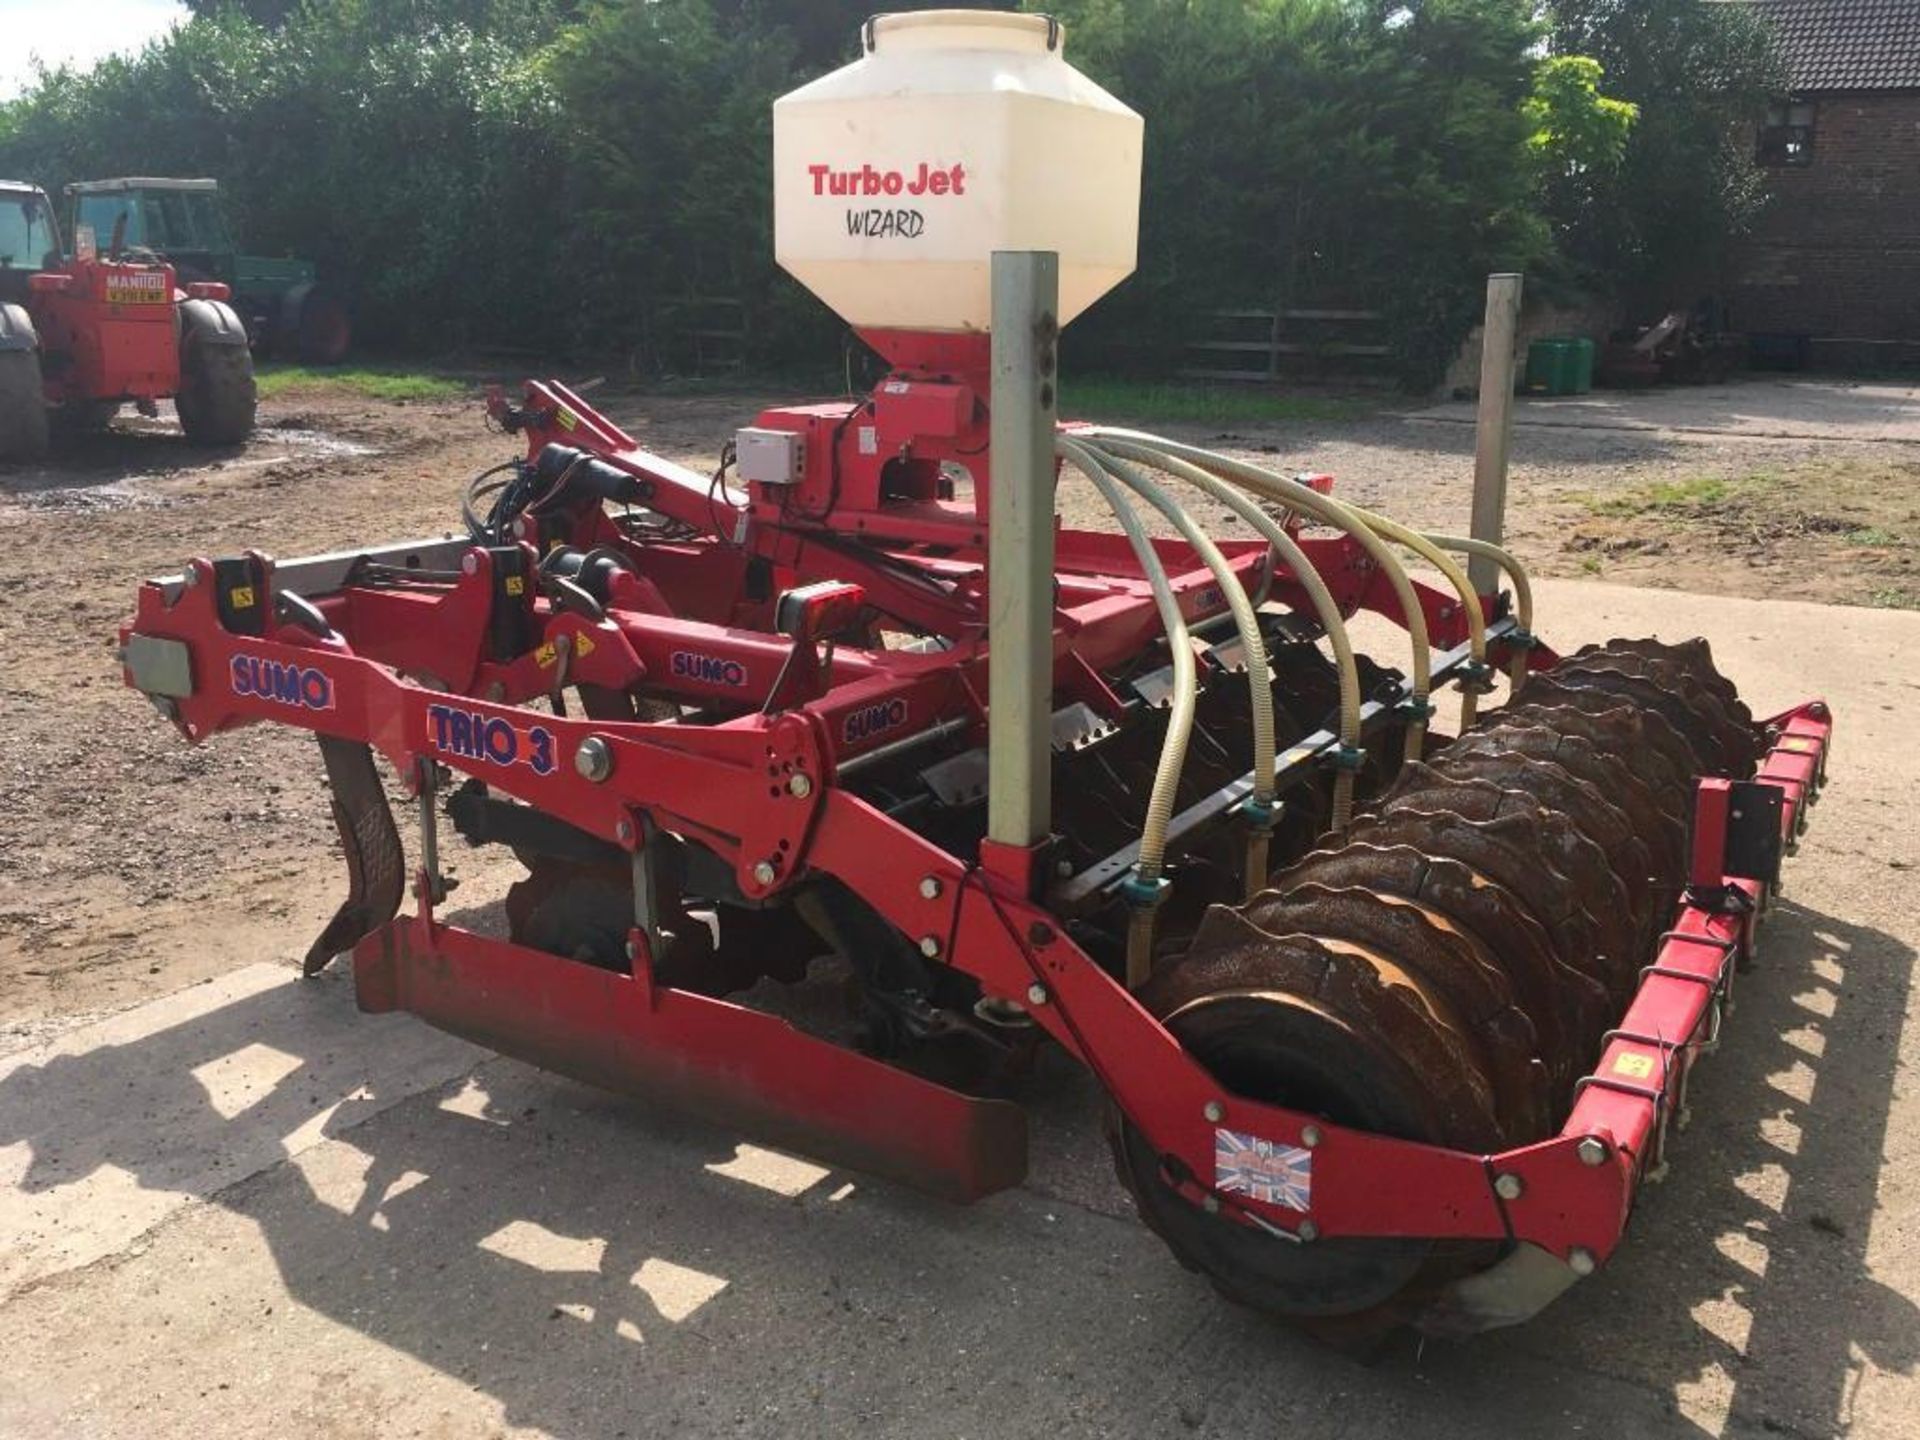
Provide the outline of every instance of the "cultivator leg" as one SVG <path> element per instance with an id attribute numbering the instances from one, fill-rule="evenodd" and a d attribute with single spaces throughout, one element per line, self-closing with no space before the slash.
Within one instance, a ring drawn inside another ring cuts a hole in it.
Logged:
<path id="1" fill-rule="evenodd" d="M 303 958 L 303 972 L 309 976 L 319 973 L 337 956 L 348 952 L 364 937 L 394 917 L 404 892 L 405 864 L 400 839 L 368 745 L 323 735 L 317 737 L 331 793 L 332 812 L 339 834 L 348 873 L 348 896 Z"/>
<path id="2" fill-rule="evenodd" d="M 1656 1063 L 1633 1051 L 1612 1075 L 1588 1076 L 1649 979 L 1693 876 L 1686 836 L 1698 774 L 1745 781 L 1765 740 L 1700 641 L 1676 646 L 1619 640 L 1572 655 L 1522 687 L 1512 703 L 1403 773 L 1342 846 L 1306 855 L 1245 907 L 1214 909 L 1183 956 L 1154 976 L 1140 998 L 1231 1093 L 1310 1113 L 1338 1126 L 1487 1155 L 1541 1141 L 1564 1123 L 1582 1093 L 1606 1086 L 1651 1097 L 1664 1118 L 1674 1100 L 1651 1074 L 1700 1037 L 1691 1029 L 1666 1034 Z M 1292 1316 L 1477 1328 L 1502 1302 L 1485 1281 L 1462 1283 L 1494 1262 L 1497 1247 L 1392 1237 L 1308 1243 L 1192 1205 L 1134 1129 L 1122 1124 L 1115 1151 L 1144 1216 L 1180 1256 L 1242 1301 Z M 1717 938 L 1692 944 L 1726 958 Z"/>

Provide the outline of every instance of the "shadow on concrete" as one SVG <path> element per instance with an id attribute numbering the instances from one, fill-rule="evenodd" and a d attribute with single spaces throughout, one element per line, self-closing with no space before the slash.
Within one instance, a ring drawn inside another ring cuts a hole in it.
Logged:
<path id="1" fill-rule="evenodd" d="M 1702 1064 L 1691 1090 L 1692 1124 L 1671 1140 L 1669 1178 L 1643 1193 L 1624 1245 L 1603 1273 L 1499 1345 L 1568 1360 L 1592 1371 L 1660 1387 L 1699 1428 L 1716 1435 L 1728 1423 L 1812 1436 L 1833 1434 L 1851 1424 L 1853 1399 L 1866 1367 L 1906 1375 L 1920 1365 L 1920 1307 L 1873 1277 L 1867 1259 L 1915 957 L 1913 949 L 1880 930 L 1855 926 L 1781 900 L 1762 928 L 1758 961 L 1741 979 L 1720 1049 Z"/>
<path id="2" fill-rule="evenodd" d="M 1647 1193 L 1621 1256 L 1530 1327 L 1457 1347 L 1405 1348 L 1368 1372 L 1221 1303 L 1137 1229 L 1111 1224 L 1106 1181 L 1048 1210 L 1055 1187 L 963 1210 L 742 1144 L 726 1133 L 652 1114 L 500 1059 L 396 1104 L 355 1077 L 371 1045 L 341 1046 L 341 1024 L 387 1026 L 380 1044 L 418 1045 L 409 1023 L 354 1019 L 345 983 L 273 986 L 131 1042 L 17 1068 L 0 1079 L 0 1144 L 31 1148 L 17 1189 L 52 1194 L 106 1167 L 127 1171 L 142 1188 L 189 1188 L 253 1226 L 298 1304 L 496 1399 L 508 1423 L 580 1439 L 726 1428 L 781 1434 L 991 1424 L 994 1414 L 1048 1415 L 1047 1384 L 1073 1396 L 1074 1433 L 1241 1433 L 1292 1416 L 1306 1432 L 1335 1434 L 1354 1421 L 1470 1435 L 1525 1376 L 1580 1380 L 1561 1413 L 1507 1414 L 1504 1433 L 1558 1433 L 1571 1413 L 1640 1434 L 1675 1410 L 1713 1434 L 1729 1423 L 1823 1435 L 1845 1424 L 1861 1361 L 1904 1372 L 1920 1360 L 1920 1321 L 1911 1302 L 1874 1281 L 1865 1260 L 1912 952 L 1890 937 L 1783 904 L 1766 930 L 1763 964 L 1746 976 L 1722 1051 L 1702 1070 L 1668 1183 Z M 278 1080 L 241 1109 L 211 1104 L 208 1069 L 253 1046 L 288 1057 Z M 313 1126 L 333 1141 L 225 1183 L 178 1157 L 225 1154 Z M 1095 1098 L 1084 1084 L 1041 1106 L 1047 1124 L 1079 1131 L 1044 1169 L 1085 1177 Z M 188 1335 L 154 1336 L 139 1364 L 196 1363 Z M 82 1095 L 98 1122 L 78 1130 L 18 1119 L 73 1110 Z M 996 1397 L 973 1384 L 990 1358 L 993 1381 L 1042 1392 Z"/>

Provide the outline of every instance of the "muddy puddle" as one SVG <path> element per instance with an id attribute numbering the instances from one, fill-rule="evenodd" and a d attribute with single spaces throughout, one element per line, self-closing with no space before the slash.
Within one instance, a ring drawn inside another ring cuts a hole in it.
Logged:
<path id="1" fill-rule="evenodd" d="M 295 416 L 262 425 L 242 448 L 205 452 L 188 448 L 176 422 L 125 417 L 107 432 L 57 443 L 48 460 L 25 466 L 0 466 L 0 515 L 14 512 L 88 514 L 170 508 L 189 498 L 178 484 L 196 474 L 266 469 L 302 458 L 364 459 L 382 454 L 380 448 L 333 433 L 304 417 Z"/>

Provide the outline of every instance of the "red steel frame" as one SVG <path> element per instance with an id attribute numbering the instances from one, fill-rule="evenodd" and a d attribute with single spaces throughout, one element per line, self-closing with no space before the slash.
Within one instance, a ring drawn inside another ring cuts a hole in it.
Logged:
<path id="1" fill-rule="evenodd" d="M 493 558 L 479 545 L 465 551 L 461 574 L 437 590 L 346 587 L 312 598 L 336 633 L 272 623 L 263 638 L 233 633 L 221 623 L 213 565 L 196 558 L 181 578 L 147 583 L 124 635 L 182 642 L 191 663 L 191 691 L 166 702 L 189 740 L 265 720 L 373 745 L 406 777 L 435 761 L 633 853 L 658 829 L 694 838 L 731 863 L 747 898 L 770 896 L 807 874 L 836 876 L 899 930 L 1000 998 L 1020 1003 L 1051 1038 L 1087 1065 L 1192 1198 L 1247 1222 L 1296 1235 L 1451 1237 L 1529 1242 L 1582 1270 L 1618 1244 L 1638 1184 L 1657 1164 L 1694 1061 L 1711 1043 L 1767 894 L 1762 883 L 1724 875 L 1725 783 L 1701 784 L 1692 888 L 1558 1136 L 1496 1155 L 1469 1154 L 1343 1129 L 1301 1113 L 1228 1095 L 1129 994 L 1067 935 L 1028 884 L 1036 856 L 988 849 L 969 866 L 835 783 L 837 767 L 870 747 L 959 716 L 978 729 L 985 692 L 982 556 L 964 538 L 933 553 L 864 550 L 769 516 L 764 494 L 740 505 L 702 477 L 650 454 L 562 386 L 534 384 L 516 418 L 535 453 L 550 440 L 586 447 L 648 484 L 647 507 L 710 533 L 680 546 L 649 543 L 682 614 L 667 614 L 637 585 L 598 622 L 536 602 L 543 645 L 506 664 L 484 658 Z M 417 910 L 372 932 L 353 952 L 361 1005 L 405 1009 L 568 1074 L 682 1094 L 707 1112 L 804 1145 L 810 1138 L 875 1169 L 964 1200 L 1017 1182 L 1024 1172 L 1024 1129 L 1010 1105 L 973 1099 L 806 1034 L 767 1014 L 654 983 L 644 932 L 634 931 L 630 975 L 597 968 L 444 924 L 424 871 L 415 878 Z M 737 586 L 743 555 L 771 560 L 785 585 L 832 577 L 864 586 L 870 600 L 955 643 L 940 654 L 836 649 L 806 699 L 772 715 L 753 709 L 793 647 Z M 1059 538 L 1056 697 L 1118 709 L 1098 673 L 1160 633 L 1146 584 L 1117 538 L 1065 530 Z M 569 636 L 573 679 L 621 689 L 644 678 L 722 715 L 713 725 L 612 722 L 525 709 L 553 686 L 554 641 Z M 1308 1206 L 1294 1210 L 1211 1189 L 1217 1131 L 1222 1128 L 1313 1151 Z M 1758 778 L 1781 791 L 1784 836 L 1798 834 L 1823 772 L 1832 719 L 1813 701 L 1768 722 L 1779 737 Z M 1398 612 L 1378 577 L 1344 539 L 1305 543 L 1343 608 Z M 1224 606 L 1212 577 L 1183 545 L 1162 542 L 1183 605 L 1197 618 Z M 1301 594 L 1258 542 L 1225 547 L 1244 584 L 1293 600 Z M 670 656 L 684 649 L 739 664 L 741 685 L 674 675 Z M 1458 644 L 1464 624 L 1449 596 L 1420 592 L 1436 645 Z M 593 737 L 612 757 L 604 779 L 585 779 L 573 757 Z M 448 743 L 452 716 L 499 740 L 491 752 Z M 848 717 L 897 700 L 884 733 L 853 733 Z M 602 516 L 582 546 L 619 538 Z M 274 566 L 258 556 L 261 584 L 274 586 Z"/>

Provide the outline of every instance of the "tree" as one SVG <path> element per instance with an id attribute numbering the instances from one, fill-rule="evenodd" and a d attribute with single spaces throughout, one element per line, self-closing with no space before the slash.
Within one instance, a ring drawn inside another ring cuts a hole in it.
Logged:
<path id="1" fill-rule="evenodd" d="M 1612 293 L 1641 314 L 1687 305 L 1725 285 L 1730 252 L 1765 202 L 1751 141 L 1751 123 L 1785 84 L 1766 24 L 1748 6 L 1700 0 L 1546 0 L 1551 49 L 1556 55 L 1589 57 L 1604 67 L 1607 89 L 1639 112 L 1617 168 L 1589 173 L 1581 184 L 1551 186 L 1546 196 L 1569 280 Z"/>
<path id="2" fill-rule="evenodd" d="M 1487 270 L 1525 266 L 1543 248 L 1521 106 L 1531 89 L 1538 35 L 1527 0 L 1254 0 L 1071 0 L 1056 6 L 1067 25 L 1067 57 L 1147 117 L 1140 266 L 1136 276 L 1069 331 L 1068 345 L 1146 364 L 1171 365 L 1208 308 L 1253 305 L 1343 305 L 1383 310 L 1408 383 L 1422 386 L 1437 378 L 1471 324 Z"/>

